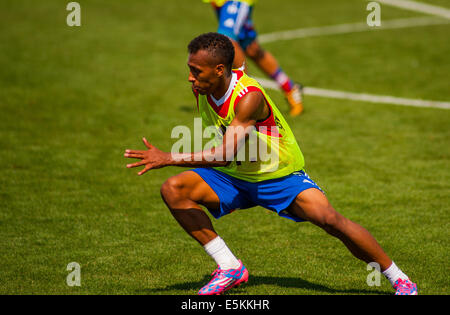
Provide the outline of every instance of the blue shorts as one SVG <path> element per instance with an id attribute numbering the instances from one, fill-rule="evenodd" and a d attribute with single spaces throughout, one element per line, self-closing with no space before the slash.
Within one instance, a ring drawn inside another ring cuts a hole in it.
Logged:
<path id="1" fill-rule="evenodd" d="M 320 187 L 302 170 L 280 178 L 253 183 L 237 179 L 224 173 L 211 168 L 199 168 L 193 169 L 213 190 L 219 198 L 220 202 L 220 209 L 208 209 L 213 216 L 217 219 L 238 209 L 245 209 L 257 206 L 260 206 L 278 213 L 278 215 L 298 222 L 306 221 L 291 214 L 286 210 L 291 204 L 300 192 L 310 188 L 315 188 L 322 191 Z"/>
<path id="2" fill-rule="evenodd" d="M 218 33 L 225 35 L 239 43 L 241 47 L 245 50 L 249 44 L 255 40 L 257 36 L 251 17 L 253 7 L 248 5 L 247 3 L 236 1 L 227 1 L 222 7 L 216 7 L 216 12 L 219 22 Z"/>

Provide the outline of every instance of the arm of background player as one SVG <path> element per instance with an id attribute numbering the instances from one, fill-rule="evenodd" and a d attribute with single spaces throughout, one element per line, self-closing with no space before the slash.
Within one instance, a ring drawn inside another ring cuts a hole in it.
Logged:
<path id="1" fill-rule="evenodd" d="M 141 175 L 149 170 L 169 166 L 194 167 L 207 167 L 226 166 L 233 160 L 240 148 L 248 137 L 250 128 L 254 127 L 258 119 L 264 118 L 265 108 L 264 96 L 259 92 L 250 92 L 243 97 L 235 107 L 235 117 L 225 133 L 222 144 L 209 150 L 193 153 L 176 153 L 164 152 L 151 145 L 144 137 L 143 141 L 148 149 L 143 151 L 137 150 L 126 150 L 124 157 L 141 159 L 140 162 L 126 165 L 129 168 L 146 165 L 144 169 L 137 174 Z"/>

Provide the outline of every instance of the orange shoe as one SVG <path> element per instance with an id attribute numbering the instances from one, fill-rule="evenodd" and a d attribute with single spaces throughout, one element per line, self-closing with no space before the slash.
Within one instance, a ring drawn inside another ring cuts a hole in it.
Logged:
<path id="1" fill-rule="evenodd" d="M 290 115 L 292 116 L 296 116 L 300 115 L 303 111 L 303 86 L 300 84 L 295 84 L 291 90 L 285 94 L 288 102 L 290 106 Z"/>

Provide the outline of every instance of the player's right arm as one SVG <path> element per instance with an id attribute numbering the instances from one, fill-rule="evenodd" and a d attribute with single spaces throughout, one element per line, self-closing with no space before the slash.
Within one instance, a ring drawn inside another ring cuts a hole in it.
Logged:
<path id="1" fill-rule="evenodd" d="M 240 148 L 245 142 L 258 120 L 268 115 L 268 108 L 264 100 L 262 93 L 258 91 L 254 91 L 247 94 L 235 105 L 235 117 L 227 128 L 221 144 L 208 150 L 194 153 L 173 153 L 171 165 L 176 166 L 202 167 L 225 166 L 229 164 L 235 157 Z"/>
<path id="2" fill-rule="evenodd" d="M 255 126 L 256 122 L 267 115 L 268 109 L 265 103 L 262 93 L 256 91 L 249 93 L 243 97 L 235 107 L 235 117 L 225 132 L 222 143 L 217 146 L 210 149 L 192 153 L 179 153 L 163 152 L 152 145 L 143 137 L 143 141 L 148 150 L 126 150 L 124 157 L 141 159 L 140 161 L 126 166 L 130 168 L 141 166 L 145 166 L 143 170 L 138 173 L 140 176 L 149 170 L 169 166 L 194 167 L 209 167 L 226 166 L 233 160 L 240 148 L 245 142 L 249 135 L 249 130 Z"/>

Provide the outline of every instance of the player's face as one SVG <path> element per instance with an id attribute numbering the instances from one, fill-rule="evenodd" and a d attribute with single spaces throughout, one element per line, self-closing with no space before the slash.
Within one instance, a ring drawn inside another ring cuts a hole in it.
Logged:
<path id="1" fill-rule="evenodd" d="M 218 65 L 214 64 L 214 60 L 210 57 L 207 51 L 201 50 L 196 53 L 190 54 L 188 60 L 189 74 L 188 81 L 191 82 L 193 89 L 198 91 L 201 95 L 212 94 L 217 89 L 220 83 L 220 79 L 223 74 L 223 65 Z"/>

